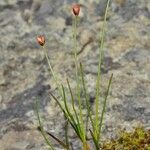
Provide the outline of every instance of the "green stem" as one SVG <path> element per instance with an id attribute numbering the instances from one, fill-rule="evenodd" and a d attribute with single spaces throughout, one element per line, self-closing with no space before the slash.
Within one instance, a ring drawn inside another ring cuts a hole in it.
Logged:
<path id="1" fill-rule="evenodd" d="M 80 69 L 82 81 L 83 88 L 85 96 L 86 103 L 87 115 L 87 120 L 89 117 L 93 128 L 94 130 L 94 123 L 92 117 L 90 104 L 89 106 L 89 98 L 87 92 L 84 78 L 83 69 L 82 63 L 80 63 Z M 87 126 L 86 129 L 87 131 Z"/>
<path id="2" fill-rule="evenodd" d="M 101 73 L 101 68 L 103 60 L 103 54 L 104 42 L 105 34 L 106 20 L 109 6 L 110 0 L 108 0 L 107 3 L 107 4 L 104 17 L 104 21 L 101 34 L 100 39 L 99 55 L 99 61 L 98 70 L 98 74 L 96 84 L 96 94 L 95 109 L 95 128 L 94 135 L 95 135 L 97 140 L 98 140 L 98 136 L 97 136 L 99 133 L 98 134 L 99 130 L 99 114 L 98 116 L 99 112 L 98 113 L 99 109 L 99 100 L 100 94 L 99 96 L 100 89 Z"/>
<path id="3" fill-rule="evenodd" d="M 79 126 L 80 129 L 80 124 L 79 117 L 78 117 L 76 109 L 75 110 L 74 98 L 70 84 L 68 79 L 67 78 L 67 82 L 69 90 L 71 96 L 72 106 L 76 119 Z"/>
<path id="4" fill-rule="evenodd" d="M 65 139 L 67 147 L 68 147 L 67 150 L 70 150 L 70 145 L 68 137 L 68 124 L 69 122 L 67 118 L 65 117 L 66 118 L 65 129 Z"/>
<path id="5" fill-rule="evenodd" d="M 77 90 L 76 88 L 78 97 L 79 111 L 79 115 L 82 131 L 82 139 L 84 143 L 86 139 L 85 136 L 85 134 L 83 121 L 82 106 L 80 94 L 80 82 L 78 69 L 78 65 L 77 52 L 77 21 L 78 17 L 76 16 L 75 15 L 74 24 L 74 28 L 73 26 L 74 32 L 73 31 L 74 35 L 73 33 L 74 45 L 74 58 L 75 64 L 76 78 L 77 88 L 76 86 Z"/>
<path id="6" fill-rule="evenodd" d="M 77 125 L 76 124 L 74 120 L 74 117 L 73 119 L 71 114 L 71 116 L 69 115 L 68 114 L 64 108 L 62 106 L 57 98 L 51 93 L 50 94 L 59 106 L 67 119 L 68 119 L 69 122 L 79 137 L 81 139 L 80 135 L 78 133 L 79 130 Z"/>
<path id="7" fill-rule="evenodd" d="M 38 112 L 39 106 L 38 108 L 39 104 L 38 106 L 38 100 L 36 100 L 36 104 L 35 108 L 37 116 L 40 129 L 42 135 L 47 144 L 50 148 L 49 149 L 51 150 L 55 150 L 52 145 L 47 138 L 46 135 L 45 131 L 44 131 L 42 123 L 40 118 L 39 111 Z"/>
<path id="8" fill-rule="evenodd" d="M 99 126 L 99 131 L 98 138 L 100 141 L 100 139 L 102 128 L 104 117 L 104 116 L 106 109 L 106 105 L 107 99 L 109 92 L 112 80 L 113 76 L 113 74 L 111 74 L 111 76 L 109 80 L 108 86 L 106 94 L 104 101 L 103 108 L 101 115 Z"/>
<path id="9" fill-rule="evenodd" d="M 61 85 L 60 85 L 56 76 L 53 70 L 50 60 L 48 56 L 48 51 L 47 53 L 46 47 L 45 49 L 43 45 L 43 47 L 45 56 L 49 67 L 50 71 L 51 72 L 55 82 L 56 86 L 58 87 L 60 96 L 64 97 L 63 96 L 63 94 L 61 89 Z"/>

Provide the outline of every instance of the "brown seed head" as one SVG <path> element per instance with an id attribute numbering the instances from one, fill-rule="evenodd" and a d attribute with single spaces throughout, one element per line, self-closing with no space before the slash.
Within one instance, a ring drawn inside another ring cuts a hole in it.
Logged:
<path id="1" fill-rule="evenodd" d="M 75 16 L 78 16 L 80 12 L 80 5 L 78 4 L 74 4 L 72 7 L 72 11 Z"/>
<path id="2" fill-rule="evenodd" d="M 42 46 L 44 46 L 45 42 L 45 37 L 43 35 L 39 35 L 37 38 L 37 42 Z"/>

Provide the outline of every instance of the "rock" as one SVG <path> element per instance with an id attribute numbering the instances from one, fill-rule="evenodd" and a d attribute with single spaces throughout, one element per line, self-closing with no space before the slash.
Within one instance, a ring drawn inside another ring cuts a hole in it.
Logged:
<path id="1" fill-rule="evenodd" d="M 94 37 L 94 33 L 91 31 L 87 29 L 88 30 L 82 30 L 80 38 L 82 38 L 80 40 L 82 45 L 83 45 L 89 42 L 89 41 L 93 41 Z"/>
<path id="2" fill-rule="evenodd" d="M 34 110 L 35 100 L 39 97 L 39 111 L 43 121 L 44 129 L 54 134 L 64 140 L 64 128 L 65 122 L 64 117 L 61 111 L 54 101 L 50 96 L 49 92 L 52 92 L 56 97 L 60 98 L 56 85 L 51 73 L 42 48 L 35 40 L 38 35 L 45 35 L 46 39 L 45 49 L 46 47 L 51 64 L 60 81 L 66 86 L 66 78 L 69 79 L 73 92 L 75 92 L 75 72 L 74 57 L 72 52 L 73 48 L 73 34 L 72 25 L 73 17 L 71 11 L 71 6 L 74 1 L 66 0 L 57 1 L 55 0 L 47 0 L 43 1 L 35 0 L 0 0 L 0 28 L 3 30 L 0 30 L 0 85 L 0 145 L 4 150 L 17 149 L 47 150 L 47 147 L 40 133 L 37 129 L 38 125 L 37 117 Z M 115 0 L 110 3 L 109 16 L 107 19 L 106 34 L 104 41 L 104 59 L 101 70 L 102 76 L 100 95 L 100 109 L 102 106 L 104 97 L 107 91 L 108 81 L 112 72 L 114 75 L 110 91 L 107 102 L 106 116 L 104 121 L 105 125 L 102 132 L 102 137 L 107 139 L 115 136 L 117 130 L 121 128 L 126 128 L 130 131 L 137 123 L 142 123 L 144 127 L 150 127 L 150 100 L 150 50 L 150 21 L 149 0 L 142 1 L 138 0 Z M 77 39 L 78 59 L 82 62 L 84 71 L 87 90 L 93 110 L 95 105 L 95 83 L 98 70 L 99 52 L 99 47 L 100 41 L 99 37 L 103 24 L 103 17 L 106 5 L 106 0 L 99 2 L 95 0 L 80 0 L 81 10 L 77 27 Z M 81 146 L 74 132 L 69 127 L 69 137 L 74 149 L 80 149 Z M 54 141 L 54 145 L 59 149 L 62 148 Z M 81 94 L 84 103 L 84 93 L 82 89 Z M 70 102 L 70 95 L 67 94 L 68 102 Z"/>
<path id="3" fill-rule="evenodd" d="M 51 4 L 50 4 L 48 0 L 44 0 L 46 1 L 43 1 L 40 5 L 39 9 L 35 12 L 36 17 L 36 21 L 37 19 L 38 23 L 42 23 L 43 24 L 46 20 L 45 19 L 52 14 L 53 10 L 53 8 Z M 35 10 L 35 4 L 33 9 Z M 38 4 L 39 6 L 39 3 Z"/>
<path id="4" fill-rule="evenodd" d="M 107 0 L 103 0 L 99 2 L 96 9 L 95 13 L 97 13 L 97 15 L 104 16 L 105 12 L 105 9 L 107 4 Z"/>
<path id="5" fill-rule="evenodd" d="M 0 103 L 2 103 L 2 96 L 0 94 Z"/>
<path id="6" fill-rule="evenodd" d="M 150 14 L 150 3 L 148 3 L 147 6 L 147 8 Z"/>
<path id="7" fill-rule="evenodd" d="M 24 150 L 28 148 L 29 147 L 29 143 L 25 141 L 19 141 L 21 142 L 17 142 L 12 145 L 10 145 L 10 149 L 19 150 Z"/>
<path id="8" fill-rule="evenodd" d="M 15 5 L 17 2 L 17 0 L 2 0 L 0 3 L 0 5 L 4 5 L 2 6 L 7 5 Z"/>

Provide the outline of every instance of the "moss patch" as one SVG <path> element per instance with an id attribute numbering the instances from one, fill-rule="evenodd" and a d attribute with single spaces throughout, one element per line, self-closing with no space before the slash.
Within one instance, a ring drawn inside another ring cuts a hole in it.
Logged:
<path id="1" fill-rule="evenodd" d="M 141 127 L 137 127 L 133 132 L 121 131 L 117 139 L 113 139 L 109 141 L 104 142 L 102 146 L 102 150 L 150 150 L 150 128 L 149 130 L 145 130 L 145 129 Z"/>

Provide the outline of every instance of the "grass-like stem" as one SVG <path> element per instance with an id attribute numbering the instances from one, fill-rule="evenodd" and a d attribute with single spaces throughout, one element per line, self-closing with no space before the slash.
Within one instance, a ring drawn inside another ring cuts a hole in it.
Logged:
<path id="1" fill-rule="evenodd" d="M 39 106 L 37 98 L 36 100 L 35 109 L 38 121 L 41 133 L 45 141 L 49 147 L 50 150 L 56 150 L 54 148 L 48 139 L 46 135 L 46 132 L 44 131 L 42 123 L 40 118 L 41 118 L 39 114 Z"/>
<path id="2" fill-rule="evenodd" d="M 79 113 L 80 123 L 82 134 L 82 140 L 84 144 L 86 140 L 86 138 L 84 126 L 83 120 L 82 105 L 80 93 L 80 79 L 79 70 L 77 54 L 77 24 L 78 16 L 76 16 L 74 17 L 73 30 L 74 28 L 73 34 L 74 50 L 74 56 L 75 66 L 76 78 L 76 82 L 77 86 L 76 88 L 78 100 L 79 109 Z"/>
<path id="3" fill-rule="evenodd" d="M 96 83 L 96 92 L 95 107 L 95 124 L 94 135 L 97 140 L 100 140 L 98 139 L 99 137 L 98 138 L 99 133 L 99 103 L 100 93 L 99 95 L 100 91 L 100 87 L 101 75 L 101 68 L 103 60 L 103 56 L 104 42 L 105 35 L 106 25 L 106 20 L 109 6 L 110 2 L 110 0 L 108 0 L 107 3 L 106 9 L 105 10 L 104 21 L 102 29 L 100 36 L 100 40 L 99 53 L 99 58 L 98 73 Z"/>
<path id="4" fill-rule="evenodd" d="M 102 127 L 104 119 L 104 115 L 106 111 L 106 105 L 107 99 L 110 89 L 111 83 L 113 78 L 113 74 L 111 74 L 111 77 L 110 77 L 107 89 L 106 94 L 104 100 L 103 108 L 102 111 L 100 120 L 99 125 L 99 130 L 98 134 L 99 132 L 98 137 L 99 141 L 100 141 L 101 137 Z M 100 143 L 101 142 L 99 142 L 99 143 Z"/>

